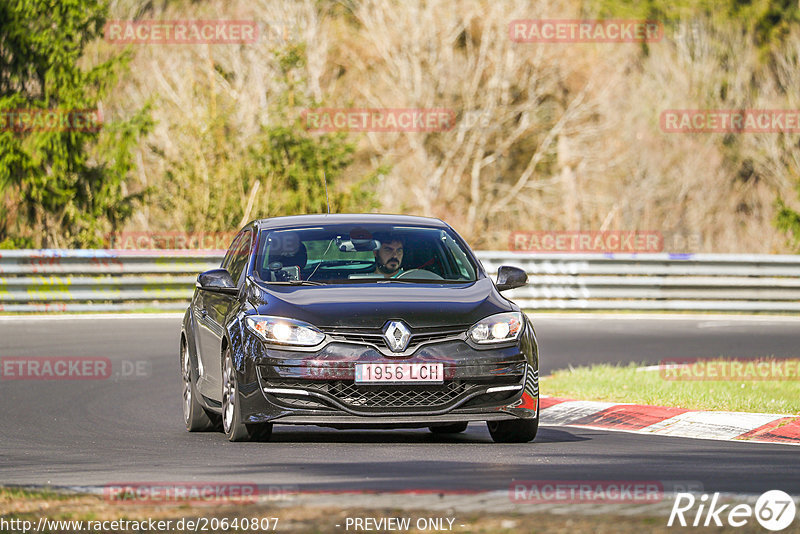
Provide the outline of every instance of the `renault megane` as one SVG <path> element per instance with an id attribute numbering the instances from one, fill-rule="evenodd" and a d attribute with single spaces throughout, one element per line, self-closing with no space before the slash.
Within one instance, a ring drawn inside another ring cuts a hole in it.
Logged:
<path id="1" fill-rule="evenodd" d="M 469 422 L 484 421 L 496 442 L 526 442 L 534 439 L 538 426 L 538 347 L 531 320 L 499 292 L 526 284 L 527 274 L 516 267 L 500 266 L 494 283 L 463 239 L 446 223 L 430 218 L 372 214 L 333 214 L 280 217 L 254 221 L 237 233 L 220 267 L 198 275 L 195 292 L 182 322 L 180 353 L 183 381 L 184 421 L 189 432 L 221 428 L 231 441 L 270 438 L 273 424 L 306 424 L 338 427 L 427 427 L 435 433 L 464 432 Z"/>

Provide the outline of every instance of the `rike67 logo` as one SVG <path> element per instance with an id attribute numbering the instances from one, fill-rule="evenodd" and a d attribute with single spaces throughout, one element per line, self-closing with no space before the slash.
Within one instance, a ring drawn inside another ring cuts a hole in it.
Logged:
<path id="1" fill-rule="evenodd" d="M 794 522 L 796 511 L 796 506 L 792 497 L 781 490 L 770 490 L 759 496 L 754 506 L 747 504 L 720 504 L 720 493 L 714 493 L 710 499 L 708 494 L 702 494 L 698 499 L 693 493 L 677 493 L 667 526 L 718 527 L 726 526 L 739 527 L 746 525 L 753 517 L 764 528 L 771 531 L 782 531 Z"/>

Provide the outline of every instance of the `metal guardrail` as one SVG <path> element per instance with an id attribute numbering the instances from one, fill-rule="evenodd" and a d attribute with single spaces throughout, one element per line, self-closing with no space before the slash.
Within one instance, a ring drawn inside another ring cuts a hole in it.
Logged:
<path id="1" fill-rule="evenodd" d="M 500 265 L 514 265 L 525 269 L 529 276 L 528 286 L 504 293 L 525 309 L 752 311 L 800 312 L 800 256 L 778 255 L 672 254 L 521 254 L 510 252 L 481 251 L 476 253 L 488 272 L 494 275 Z M 224 251 L 0 250 L 0 312 L 118 311 L 145 309 L 184 310 L 190 299 L 197 273 L 218 266 Z"/>
<path id="2" fill-rule="evenodd" d="M 0 250 L 0 312 L 53 312 L 124 311 L 148 309 L 167 310 L 185 310 L 192 295 L 197 274 L 202 271 L 218 267 L 224 255 L 224 251 L 193 251 L 73 250 Z"/>
<path id="3" fill-rule="evenodd" d="M 478 254 L 487 272 L 495 272 L 501 264 L 513 264 L 525 269 L 529 276 L 528 286 L 505 293 L 508 297 L 527 309 L 644 310 L 766 312 L 800 312 L 800 256 L 781 255 L 679 254 L 585 254 L 521 255 L 510 252 L 489 252 Z"/>

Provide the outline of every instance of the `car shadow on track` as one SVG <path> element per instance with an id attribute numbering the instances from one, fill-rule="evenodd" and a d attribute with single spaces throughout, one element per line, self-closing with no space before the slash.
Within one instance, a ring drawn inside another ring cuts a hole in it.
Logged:
<path id="1" fill-rule="evenodd" d="M 591 440 L 591 437 L 583 436 L 578 436 L 569 431 L 559 429 L 544 427 L 540 427 L 538 431 L 537 436 L 534 441 L 534 443 L 550 443 L 575 442 Z"/>
<path id="2" fill-rule="evenodd" d="M 485 425 L 471 425 L 466 432 L 454 434 L 434 434 L 424 429 L 346 429 L 338 430 L 320 427 L 294 427 L 290 425 L 276 425 L 269 442 L 282 443 L 345 443 L 428 444 L 494 444 Z M 547 428 L 541 428 L 532 444 L 586 441 L 592 439 L 584 436 L 578 436 L 566 430 Z"/>
<path id="3" fill-rule="evenodd" d="M 450 434 L 446 435 L 430 433 L 426 431 L 390 430 L 385 429 L 375 430 L 340 430 L 318 429 L 312 431 L 308 429 L 295 429 L 288 426 L 284 427 L 276 427 L 268 442 L 287 443 L 356 443 L 373 444 L 377 443 L 394 444 L 406 444 L 419 443 L 423 444 L 442 443 L 490 443 L 491 439 L 487 433 L 485 437 L 478 433 L 468 431 L 462 434 Z"/>

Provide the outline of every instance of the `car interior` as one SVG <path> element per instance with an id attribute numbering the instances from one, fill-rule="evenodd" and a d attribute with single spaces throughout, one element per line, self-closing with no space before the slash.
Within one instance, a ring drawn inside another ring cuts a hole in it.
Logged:
<path id="1" fill-rule="evenodd" d="M 280 231 L 273 232 L 269 235 L 265 253 L 258 255 L 256 275 L 266 282 L 288 282 L 305 280 L 342 283 L 385 278 L 380 274 L 375 274 L 376 264 L 373 250 L 379 248 L 382 235 L 376 234 L 376 239 L 363 239 L 363 229 L 357 229 L 358 238 L 353 237 L 356 231 L 332 239 L 330 232 L 312 231 L 293 232 L 288 238 Z M 393 233 L 404 241 L 402 269 L 409 280 L 417 278 L 428 280 L 463 280 L 466 273 L 435 231 Z"/>

